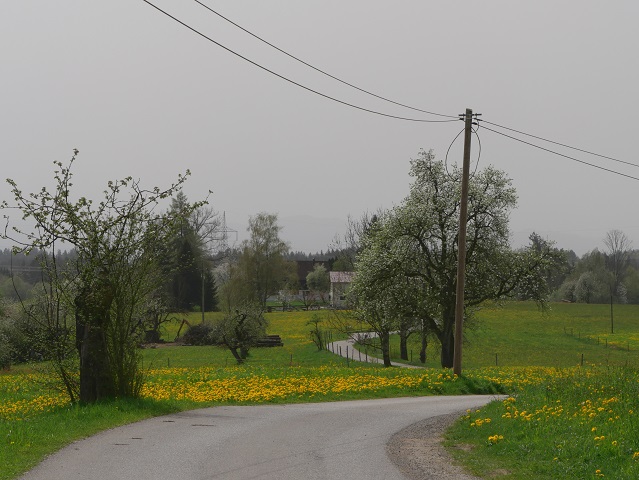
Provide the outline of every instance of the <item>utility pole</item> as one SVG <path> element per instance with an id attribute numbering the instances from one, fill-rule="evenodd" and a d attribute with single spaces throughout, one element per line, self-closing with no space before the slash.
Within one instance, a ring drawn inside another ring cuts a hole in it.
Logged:
<path id="1" fill-rule="evenodd" d="M 613 305 L 613 294 L 611 291 L 610 300 L 610 309 L 611 329 L 611 333 L 614 334 L 614 324 Z"/>
<path id="2" fill-rule="evenodd" d="M 463 164 L 460 209 L 460 214 L 458 238 L 458 258 L 457 279 L 456 300 L 454 346 L 453 369 L 454 374 L 460 376 L 462 372 L 462 347 L 464 304 L 465 271 L 466 251 L 467 212 L 468 204 L 469 175 L 470 165 L 470 153 L 472 134 L 472 120 L 473 118 L 472 109 L 467 109 L 464 117 L 465 125 Z"/>

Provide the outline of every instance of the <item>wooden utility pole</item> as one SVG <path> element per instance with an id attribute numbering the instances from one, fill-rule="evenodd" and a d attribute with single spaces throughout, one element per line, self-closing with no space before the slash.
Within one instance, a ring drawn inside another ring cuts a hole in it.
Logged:
<path id="1" fill-rule="evenodd" d="M 611 292 L 610 301 L 610 310 L 611 328 L 611 333 L 614 334 L 614 324 L 613 305 L 613 295 Z"/>
<path id="2" fill-rule="evenodd" d="M 468 205 L 469 174 L 470 166 L 470 153 L 472 134 L 472 120 L 473 118 L 472 109 L 466 109 L 465 118 L 465 127 L 462 177 L 458 242 L 458 259 L 457 278 L 454 343 L 453 372 L 460 377 L 462 370 L 462 347 L 464 307 L 465 268 L 466 256 L 467 209 Z"/>

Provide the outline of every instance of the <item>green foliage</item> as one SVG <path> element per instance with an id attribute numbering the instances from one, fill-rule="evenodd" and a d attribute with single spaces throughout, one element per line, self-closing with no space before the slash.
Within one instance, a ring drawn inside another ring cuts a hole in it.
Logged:
<path id="1" fill-rule="evenodd" d="M 279 238 L 281 228 L 277 222 L 277 215 L 261 213 L 249 219 L 248 229 L 250 237 L 242 243 L 241 252 L 237 261 L 227 265 L 227 279 L 223 287 L 222 297 L 225 311 L 233 311 L 238 305 L 251 304 L 258 304 L 264 310 L 268 297 L 277 293 L 283 289 L 298 289 L 298 283 L 295 262 L 286 260 L 285 255 L 289 250 L 289 245 Z"/>
<path id="2" fill-rule="evenodd" d="M 581 274 L 574 285 L 574 295 L 575 301 L 589 304 L 592 303 L 602 303 L 608 297 L 608 293 L 605 282 L 599 278 L 591 271 L 586 271 Z"/>
<path id="3" fill-rule="evenodd" d="M 451 171 L 430 152 L 421 151 L 418 159 L 412 161 L 410 174 L 415 179 L 405 200 L 391 211 L 374 217 L 363 238 L 362 249 L 357 258 L 355 279 L 351 288 L 359 313 L 378 333 L 383 342 L 386 332 L 407 327 L 406 322 L 422 320 L 428 331 L 436 336 L 441 346 L 441 366 L 451 368 L 453 359 L 457 266 L 457 243 L 460 197 L 461 171 L 455 167 Z M 487 300 L 518 296 L 544 303 L 550 292 L 547 281 L 548 273 L 560 256 L 548 242 L 535 242 L 528 248 L 514 252 L 509 245 L 508 216 L 516 201 L 515 191 L 505 173 L 488 166 L 484 171 L 476 172 L 470 180 L 469 191 L 465 297 L 465 314 L 468 321 L 474 308 Z"/>
<path id="4" fill-rule="evenodd" d="M 316 346 L 319 351 L 323 350 L 326 346 L 327 341 L 326 338 L 327 334 L 322 328 L 321 324 L 323 323 L 324 319 L 321 315 L 316 312 L 312 314 L 311 319 L 307 323 L 311 328 L 309 335 L 311 339 Z"/>
<path id="5" fill-rule="evenodd" d="M 330 287 L 330 281 L 329 274 L 326 269 L 322 264 L 318 264 L 314 266 L 313 271 L 309 272 L 306 278 L 307 285 L 310 290 L 321 293 L 325 293 L 329 291 Z"/>
<path id="6" fill-rule="evenodd" d="M 629 241 L 623 233 L 617 230 L 611 230 L 606 236 L 603 243 L 607 246 L 608 252 L 602 252 L 596 249 L 583 255 L 576 263 L 571 272 L 560 287 L 557 296 L 572 301 L 584 303 L 608 303 L 612 298 L 615 303 L 639 303 L 639 282 L 636 269 L 631 265 L 632 253 L 629 249 Z"/>
<path id="7" fill-rule="evenodd" d="M 214 339 L 217 344 L 225 345 L 233 355 L 239 365 L 246 360 L 251 348 L 256 345 L 258 340 L 265 336 L 268 323 L 263 314 L 261 307 L 255 304 L 245 304 L 240 306 L 233 312 L 228 313 L 216 324 L 212 333 Z"/>
<path id="8" fill-rule="evenodd" d="M 213 336 L 214 330 L 214 326 L 209 322 L 204 322 L 189 327 L 183 336 L 178 341 L 187 345 L 212 345 L 216 343 Z"/>
<path id="9" fill-rule="evenodd" d="M 44 327 L 44 325 L 31 321 L 29 314 L 24 311 L 18 304 L 12 304 L 7 310 L 7 315 L 0 319 L 0 331 L 2 331 L 8 344 L 7 348 L 11 351 L 11 363 L 21 363 L 35 361 L 50 360 L 52 357 L 51 344 L 57 340 L 50 336 L 54 333 Z M 34 310 L 37 306 L 37 304 L 30 307 Z"/>
<path id="10" fill-rule="evenodd" d="M 14 349 L 9 337 L 1 328 L 0 331 L 0 369 L 7 369 L 11 366 L 13 358 L 14 353 Z"/>
<path id="11" fill-rule="evenodd" d="M 4 298 L 8 301 L 24 301 L 29 299 L 32 294 L 33 285 L 29 284 L 23 277 L 18 275 L 8 276 L 0 275 L 0 298 Z"/>
<path id="12" fill-rule="evenodd" d="M 181 220 L 202 204 L 188 205 L 169 214 L 154 213 L 158 204 L 179 192 L 189 172 L 164 191 L 157 187 L 147 190 L 131 177 L 109 182 L 99 203 L 85 197 L 74 200 L 72 194 L 72 169 L 78 150 L 67 166 L 55 161 L 54 181 L 56 186 L 51 192 L 46 188 L 28 195 L 22 193 L 15 181 L 8 179 L 16 204 L 2 203 L 2 209 L 17 208 L 22 214 L 22 218 L 34 224 L 32 231 L 13 226 L 13 234 L 3 236 L 16 243 L 15 250 L 27 254 L 35 250 L 47 252 L 41 256 L 43 283 L 39 300 L 25 308 L 31 323 L 42 326 L 47 332 L 50 356 L 66 386 L 70 399 L 88 402 L 116 396 L 136 396 L 141 386 L 141 372 L 138 367 L 137 345 L 143 337 L 145 311 L 149 300 L 165 281 L 160 264 L 169 240 L 179 226 Z M 56 257 L 59 244 L 74 247 L 75 257 L 70 263 L 61 264 Z M 76 388 L 73 357 L 76 349 L 80 360 L 79 393 Z"/>
<path id="13" fill-rule="evenodd" d="M 639 271 L 633 267 L 629 267 L 627 271 L 626 276 L 624 280 L 624 285 L 626 288 L 626 298 L 628 303 L 635 304 L 639 304 Z"/>
<path id="14" fill-rule="evenodd" d="M 212 263 L 208 250 L 219 223 L 217 216 L 212 210 L 204 206 L 200 206 L 192 211 L 189 217 L 180 217 L 179 226 L 168 243 L 166 257 L 163 262 L 163 266 L 167 274 L 168 282 L 166 287 L 169 298 L 168 302 L 173 312 L 203 311 L 214 311 L 217 306 L 216 289 L 215 280 L 211 271 Z M 171 205 L 170 214 L 181 216 L 184 209 L 188 209 L 189 205 L 186 195 L 182 192 L 178 192 Z"/>

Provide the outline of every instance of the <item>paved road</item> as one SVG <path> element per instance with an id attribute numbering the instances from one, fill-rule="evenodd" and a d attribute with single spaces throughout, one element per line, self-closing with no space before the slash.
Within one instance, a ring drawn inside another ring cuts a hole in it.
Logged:
<path id="1" fill-rule="evenodd" d="M 355 348 L 356 338 L 352 337 L 346 340 L 339 340 L 327 344 L 326 350 L 345 358 L 349 358 L 350 360 L 368 363 L 383 363 L 383 359 L 371 356 Z M 424 367 L 396 362 L 392 362 L 392 366 L 416 369 Z M 370 332 L 362 335 L 374 336 L 376 333 Z"/>
<path id="2" fill-rule="evenodd" d="M 24 476 L 23 480 L 67 480 L 80 479 L 103 480 L 125 479 L 148 480 L 178 479 L 185 480 L 223 479 L 332 480 L 359 478 L 403 480 L 403 476 L 387 457 L 384 447 L 393 433 L 424 419 L 481 406 L 493 398 L 486 396 L 456 396 L 452 397 L 419 397 L 311 404 L 249 406 L 229 406 L 201 409 L 147 420 L 108 431 L 72 444 L 44 461 L 41 465 Z"/>

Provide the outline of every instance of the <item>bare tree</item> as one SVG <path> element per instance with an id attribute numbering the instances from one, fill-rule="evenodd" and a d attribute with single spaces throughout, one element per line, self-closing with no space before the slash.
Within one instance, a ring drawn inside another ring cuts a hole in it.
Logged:
<path id="1" fill-rule="evenodd" d="M 623 282 L 625 276 L 629 265 L 630 257 L 630 242 L 625 234 L 619 230 L 614 229 L 607 233 L 604 243 L 608 250 L 607 254 L 605 255 L 606 267 L 609 273 L 610 303 L 611 333 L 614 333 L 614 316 L 613 305 L 615 297 L 625 303 L 626 300 L 626 291 Z"/>
<path id="2" fill-rule="evenodd" d="M 607 249 L 606 258 L 606 267 L 611 275 L 610 292 L 613 297 L 620 297 L 623 282 L 630 260 L 630 251 L 631 243 L 627 237 L 622 231 L 614 229 L 608 232 L 604 240 L 604 244 Z"/>
<path id="3" fill-rule="evenodd" d="M 379 209 L 374 213 L 366 212 L 358 219 L 348 214 L 346 232 L 341 236 L 336 236 L 333 242 L 333 248 L 339 251 L 338 257 L 333 266 L 333 271 L 354 271 L 357 254 L 362 250 L 362 241 L 373 223 L 384 214 L 384 209 Z"/>
<path id="4" fill-rule="evenodd" d="M 223 319 L 218 322 L 214 328 L 213 335 L 216 343 L 226 346 L 235 358 L 238 364 L 242 364 L 248 356 L 250 348 L 256 345 L 258 340 L 263 337 L 266 333 L 267 322 L 263 315 L 263 309 L 257 304 L 251 304 L 247 303 L 240 306 L 233 312 L 227 312 Z"/>

